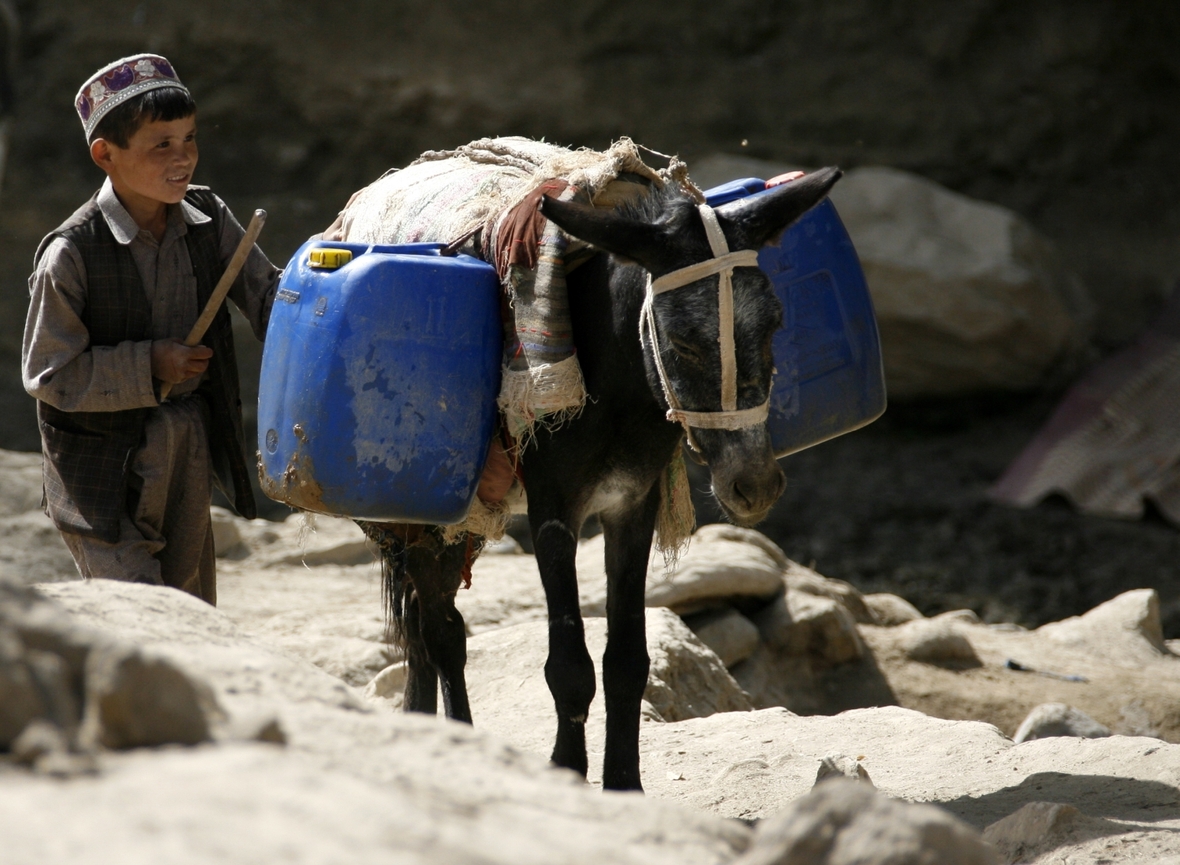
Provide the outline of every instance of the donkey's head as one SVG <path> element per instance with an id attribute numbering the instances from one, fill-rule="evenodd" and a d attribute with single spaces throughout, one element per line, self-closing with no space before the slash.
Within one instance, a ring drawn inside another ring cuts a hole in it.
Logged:
<path id="1" fill-rule="evenodd" d="M 690 429 L 689 441 L 711 470 L 713 493 L 731 520 L 749 526 L 761 520 L 782 492 L 786 480 L 774 457 L 765 420 L 773 373 L 772 337 L 782 322 L 782 309 L 769 281 L 746 251 L 755 251 L 778 238 L 787 227 L 820 201 L 841 175 L 840 169 L 827 168 L 777 186 L 768 192 L 720 206 L 713 211 L 730 255 L 710 264 L 721 238 L 710 239 L 702 212 L 688 196 L 670 185 L 633 205 L 609 211 L 547 198 L 541 202 L 544 215 L 574 236 L 645 269 L 653 282 L 642 315 L 648 382 L 657 400 Z M 732 281 L 732 304 L 726 283 Z"/>

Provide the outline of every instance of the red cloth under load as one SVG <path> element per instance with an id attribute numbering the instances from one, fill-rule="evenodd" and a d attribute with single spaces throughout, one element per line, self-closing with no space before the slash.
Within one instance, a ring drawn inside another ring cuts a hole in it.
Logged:
<path id="1" fill-rule="evenodd" d="M 542 196 L 559 197 L 570 185 L 562 179 L 553 179 L 542 184 L 532 191 L 503 217 L 496 233 L 495 265 L 501 280 L 506 277 L 511 266 L 519 266 L 530 270 L 536 267 L 538 250 L 546 221 L 539 207 Z"/>

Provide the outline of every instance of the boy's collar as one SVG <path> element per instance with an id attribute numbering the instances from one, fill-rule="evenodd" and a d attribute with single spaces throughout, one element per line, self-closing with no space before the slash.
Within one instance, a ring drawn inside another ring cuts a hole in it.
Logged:
<path id="1" fill-rule="evenodd" d="M 97 203 L 103 216 L 116 240 L 123 245 L 129 245 L 138 235 L 140 228 L 119 200 L 108 177 L 97 195 Z M 211 218 L 183 199 L 179 205 L 184 224 L 179 233 L 186 234 L 185 225 L 200 225 L 210 222 Z"/>

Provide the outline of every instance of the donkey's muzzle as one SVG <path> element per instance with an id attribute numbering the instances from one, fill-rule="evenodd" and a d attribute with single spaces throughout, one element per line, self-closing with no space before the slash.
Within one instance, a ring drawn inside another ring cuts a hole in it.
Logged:
<path id="1" fill-rule="evenodd" d="M 786 480 L 784 473 L 774 458 L 766 434 L 759 436 L 753 431 L 743 431 L 747 447 L 722 446 L 712 453 L 706 453 L 711 472 L 712 487 L 714 495 L 730 520 L 740 525 L 750 526 L 760 522 L 785 490 Z"/>

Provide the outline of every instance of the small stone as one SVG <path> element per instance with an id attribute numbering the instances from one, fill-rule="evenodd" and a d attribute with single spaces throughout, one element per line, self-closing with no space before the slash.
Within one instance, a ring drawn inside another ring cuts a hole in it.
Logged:
<path id="1" fill-rule="evenodd" d="M 279 719 L 271 713 L 255 713 L 228 718 L 216 725 L 216 738 L 221 741 L 255 741 L 281 745 L 287 745 L 287 735 Z"/>
<path id="2" fill-rule="evenodd" d="M 14 740 L 32 720 L 44 715 L 46 708 L 44 700 L 38 690 L 32 673 L 24 659 L 24 647 L 16 633 L 0 626 L 0 750 L 8 748 Z"/>
<path id="3" fill-rule="evenodd" d="M 33 766 L 34 772 L 39 775 L 43 775 L 59 779 L 65 779 L 96 774 L 99 770 L 98 762 L 94 754 L 87 752 L 77 753 L 55 750 L 47 753 L 37 759 Z"/>
<path id="4" fill-rule="evenodd" d="M 34 719 L 12 743 L 11 749 L 14 760 L 21 765 L 32 766 L 45 755 L 54 752 L 68 752 L 68 741 L 62 730 L 54 724 L 44 719 Z"/>
<path id="5" fill-rule="evenodd" d="M 730 608 L 719 612 L 704 613 L 686 620 L 690 628 L 703 643 L 715 652 L 728 669 L 751 656 L 760 645 L 761 637 L 758 629 L 750 620 L 734 609 Z"/>
<path id="6" fill-rule="evenodd" d="M 971 625 L 982 623 L 977 613 L 970 609 L 958 609 L 945 612 L 933 617 L 939 621 L 958 622 Z"/>
<path id="7" fill-rule="evenodd" d="M 1006 861 L 1020 861 L 1037 848 L 1052 842 L 1067 832 L 1076 821 L 1080 812 L 1075 807 L 1065 804 L 1045 802 L 1030 802 L 1015 812 L 988 826 L 983 833 L 983 839 L 995 846 Z"/>
<path id="8" fill-rule="evenodd" d="M 1045 703 L 1034 708 L 1021 724 L 1013 738 L 1017 744 L 1030 740 L 1053 737 L 1103 738 L 1112 735 L 1109 729 L 1081 711 L 1062 703 Z"/>
<path id="9" fill-rule="evenodd" d="M 855 587 L 844 581 L 825 577 L 812 570 L 791 561 L 784 577 L 789 591 L 795 591 L 832 599 L 844 606 L 852 615 L 856 622 L 862 624 L 875 624 L 874 618 L 865 602 L 865 598 Z"/>
<path id="10" fill-rule="evenodd" d="M 1083 615 L 1044 625 L 1035 632 L 1056 642 L 1110 658 L 1131 662 L 1150 660 L 1170 654 L 1164 642 L 1160 614 L 1159 596 L 1154 589 L 1141 589 L 1126 592 L 1092 609 Z"/>
<path id="11" fill-rule="evenodd" d="M 901 625 L 907 622 L 924 618 L 921 612 L 909 602 L 898 595 L 887 593 L 872 593 L 864 596 L 864 601 L 873 616 L 875 624 L 885 627 L 892 627 Z"/>
<path id="12" fill-rule="evenodd" d="M 249 552 L 243 540 L 237 519 L 229 510 L 216 506 L 211 506 L 210 512 L 214 541 L 215 554 L 218 558 L 233 556 Z"/>
<path id="13" fill-rule="evenodd" d="M 1146 706 L 1138 700 L 1134 700 L 1120 708 L 1120 721 L 1112 731 L 1120 735 L 1162 738 Z"/>
<path id="14" fill-rule="evenodd" d="M 860 659 L 865 651 L 851 613 L 840 603 L 830 598 L 792 591 L 776 599 L 773 603 L 753 617 L 765 642 L 771 648 L 785 655 L 807 657 L 822 663 L 834 665 Z"/>
<path id="15" fill-rule="evenodd" d="M 25 661 L 44 703 L 44 716 L 67 733 L 72 738 L 80 720 L 80 712 L 72 690 L 68 666 L 60 656 L 47 651 L 29 650 L 25 652 Z"/>
<path id="16" fill-rule="evenodd" d="M 506 534 L 498 540 L 489 542 L 484 545 L 481 550 L 481 555 L 519 555 L 524 553 L 522 546 L 512 535 Z"/>
<path id="17" fill-rule="evenodd" d="M 856 781 L 864 782 L 872 786 L 872 782 L 866 769 L 857 759 L 841 754 L 832 754 L 822 758 L 816 777 L 815 784 L 834 778 L 841 777 Z"/>
<path id="18" fill-rule="evenodd" d="M 277 718 L 271 718 L 260 725 L 251 738 L 255 741 L 263 742 L 280 745 L 286 745 L 288 740 L 286 733 L 281 724 Z"/>
<path id="19" fill-rule="evenodd" d="M 368 699 L 390 699 L 403 692 L 407 674 L 407 661 L 400 661 L 386 667 L 371 680 L 364 690 L 364 696 Z"/>
<path id="20" fill-rule="evenodd" d="M 792 802 L 784 811 L 758 824 L 751 847 L 734 861 L 732 865 L 932 865 L 937 862 L 958 865 L 997 865 L 995 850 L 974 829 L 935 805 L 896 802 L 878 793 L 870 784 L 853 782 L 845 778 L 833 778 L 815 786 L 810 793 Z"/>
<path id="21" fill-rule="evenodd" d="M 118 749 L 176 744 L 192 745 L 211 740 L 210 724 L 219 712 L 209 687 L 193 678 L 165 658 L 148 656 L 133 648 L 119 645 L 107 645 L 92 652 L 87 670 L 85 714 L 80 739 L 86 744 Z"/>
<path id="22" fill-rule="evenodd" d="M 916 620 L 900 627 L 904 630 L 902 644 L 905 654 L 912 660 L 940 666 L 967 667 L 981 667 L 981 662 L 968 639 L 955 628 L 952 621 L 940 618 Z"/>
<path id="23" fill-rule="evenodd" d="M 666 572 L 658 565 L 649 572 L 646 590 L 646 606 L 651 607 L 663 606 L 683 615 L 717 606 L 735 597 L 770 598 L 782 590 L 783 554 L 770 540 L 751 530 L 725 525 L 706 525 L 692 537 L 689 547 L 672 572 Z"/>

